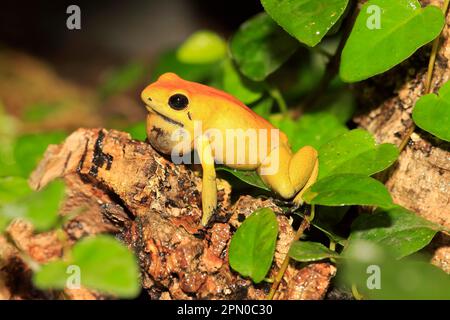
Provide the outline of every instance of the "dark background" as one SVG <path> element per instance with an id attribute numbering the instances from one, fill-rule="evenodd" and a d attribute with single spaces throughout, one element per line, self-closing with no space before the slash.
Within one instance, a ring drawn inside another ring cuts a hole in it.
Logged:
<path id="1" fill-rule="evenodd" d="M 258 0 L 227 1 L 195 0 L 167 0 L 95 1 L 90 0 L 78 1 L 64 1 L 12 1 L 2 2 L 0 14 L 0 47 L 23 51 L 46 61 L 53 65 L 59 73 L 72 78 L 90 82 L 97 72 L 107 66 L 123 63 L 131 59 L 153 60 L 162 50 L 176 46 L 193 32 L 200 29 L 210 29 L 219 33 L 227 39 L 242 22 L 263 9 Z M 73 3 L 81 8 L 81 30 L 67 30 L 66 25 L 66 8 Z"/>

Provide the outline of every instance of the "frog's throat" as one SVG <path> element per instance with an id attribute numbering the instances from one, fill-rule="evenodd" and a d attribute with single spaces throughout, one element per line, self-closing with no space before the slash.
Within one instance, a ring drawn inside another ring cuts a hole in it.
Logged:
<path id="1" fill-rule="evenodd" d="M 147 109 L 151 112 L 153 112 L 158 115 L 165 120 L 165 121 L 178 126 L 180 127 L 184 127 L 184 124 L 175 120 L 172 119 L 161 113 L 157 111 L 153 108 L 149 106 L 147 106 Z"/>

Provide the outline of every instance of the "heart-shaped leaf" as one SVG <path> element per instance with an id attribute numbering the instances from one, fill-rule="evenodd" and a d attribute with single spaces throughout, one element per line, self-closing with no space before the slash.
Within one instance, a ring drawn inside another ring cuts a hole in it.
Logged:
<path id="1" fill-rule="evenodd" d="M 264 208 L 255 211 L 244 221 L 233 236 L 229 248 L 229 262 L 231 267 L 242 275 L 250 277 L 255 283 L 261 282 L 265 277 L 272 263 L 278 232 L 278 223 L 274 212 L 268 208 Z"/>
<path id="2" fill-rule="evenodd" d="M 336 258 L 340 255 L 329 249 L 322 244 L 321 243 L 304 241 L 295 241 L 291 246 L 289 250 L 289 256 L 295 260 L 302 262 L 306 262 L 317 261 L 329 258 Z"/>
<path id="3" fill-rule="evenodd" d="M 397 206 L 388 210 L 383 210 L 379 209 L 373 214 L 364 214 L 360 216 L 353 222 L 351 234 L 349 238 L 349 244 L 356 240 L 367 240 L 378 244 L 390 248 L 395 258 L 399 259 L 417 251 L 428 245 L 438 231 L 442 230 L 441 227 L 422 218 L 402 207 Z"/>
<path id="4" fill-rule="evenodd" d="M 258 81 L 264 80 L 267 76 L 276 70 L 295 52 L 298 47 L 298 42 L 286 33 L 266 14 L 262 13 L 252 18 L 244 23 L 230 41 L 230 51 L 240 70 L 243 74 L 253 80 Z"/>
<path id="5" fill-rule="evenodd" d="M 397 158 L 399 153 L 397 147 L 392 144 L 386 144 L 376 145 L 375 141 L 371 134 L 364 130 L 360 129 L 356 129 L 349 132 L 345 133 L 321 146 L 319 150 L 319 179 L 332 175 L 346 173 L 361 174 L 369 176 L 384 170 L 392 164 Z"/>
<path id="6" fill-rule="evenodd" d="M 431 133 L 441 139 L 446 141 L 450 141 L 450 82 L 446 82 L 439 91 L 439 96 L 432 94 L 425 95 L 418 100 L 413 111 L 413 119 L 417 126 L 426 131 Z"/>
<path id="7" fill-rule="evenodd" d="M 348 4 L 348 0 L 260 0 L 265 10 L 274 20 L 290 34 L 301 42 L 312 47 L 318 44 L 327 33 L 340 18 L 344 12 Z"/>
<path id="8" fill-rule="evenodd" d="M 440 33 L 444 25 L 444 15 L 439 7 L 429 6 L 422 8 L 418 0 L 371 0 L 363 5 L 350 35 L 343 50 L 340 69 L 340 77 L 347 82 L 354 82 L 363 80 L 386 71 L 408 58 L 418 49 L 436 38 Z"/>
<path id="9" fill-rule="evenodd" d="M 303 199 L 308 203 L 329 206 L 362 205 L 385 207 L 390 207 L 393 205 L 391 196 L 385 186 L 380 182 L 364 175 L 350 174 L 340 174 L 326 177 L 318 181 L 305 192 Z"/>

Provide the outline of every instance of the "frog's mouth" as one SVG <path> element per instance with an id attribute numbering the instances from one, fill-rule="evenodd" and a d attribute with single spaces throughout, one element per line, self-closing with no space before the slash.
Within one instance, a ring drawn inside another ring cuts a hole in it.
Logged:
<path id="1" fill-rule="evenodd" d="M 184 127 L 184 124 L 175 120 L 172 119 L 154 109 L 152 106 L 146 105 L 147 110 L 150 112 L 152 112 L 158 115 L 166 121 L 172 124 L 182 127 Z"/>

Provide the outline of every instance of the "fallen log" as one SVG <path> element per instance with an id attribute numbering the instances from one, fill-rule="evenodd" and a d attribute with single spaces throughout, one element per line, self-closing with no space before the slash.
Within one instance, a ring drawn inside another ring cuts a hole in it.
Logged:
<path id="1" fill-rule="evenodd" d="M 209 226 L 201 227 L 201 179 L 198 172 L 183 165 L 176 165 L 156 152 L 149 144 L 131 139 L 128 134 L 112 130 L 96 129 L 78 129 L 59 146 L 49 146 L 44 158 L 30 178 L 30 183 L 37 191 L 55 178 L 65 179 L 68 194 L 61 210 L 62 214 L 67 214 L 81 207 L 83 211 L 65 224 L 64 229 L 70 244 L 85 236 L 100 233 L 113 233 L 134 251 L 138 257 L 142 273 L 142 285 L 151 299 L 264 299 L 270 288 L 269 283 L 255 285 L 250 280 L 241 277 L 229 267 L 227 254 L 231 236 L 246 217 L 258 208 L 270 207 L 278 214 L 279 234 L 274 262 L 269 275 L 274 275 L 288 250 L 294 232 L 289 220 L 273 200 L 242 196 L 233 204 L 231 200 L 231 186 L 224 180 L 218 178 L 218 210 Z M 336 269 L 331 263 L 312 263 L 305 267 L 292 261 L 280 287 L 279 299 L 324 299 Z M 61 245 L 52 232 L 33 236 L 30 225 L 19 221 L 10 226 L 8 232 L 27 253 L 38 262 L 46 262 L 61 256 Z M 66 289 L 65 294 L 74 299 L 100 299 L 108 297 L 86 289 L 74 290 Z M 28 298 L 19 294 L 10 288 L 10 295 L 16 298 Z M 18 232 L 25 228 L 29 233 Z"/>

